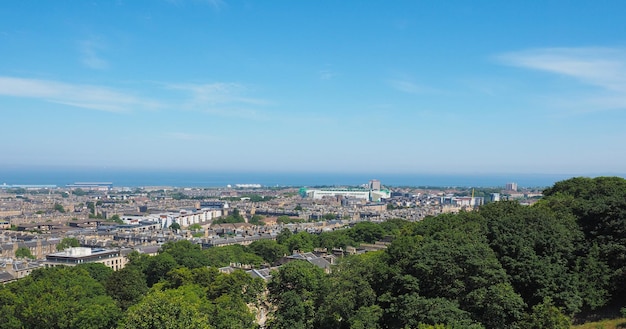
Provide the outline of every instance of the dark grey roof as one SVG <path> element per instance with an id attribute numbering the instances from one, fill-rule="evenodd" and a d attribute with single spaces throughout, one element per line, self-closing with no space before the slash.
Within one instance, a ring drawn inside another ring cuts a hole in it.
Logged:
<path id="1" fill-rule="evenodd" d="M 0 282 L 6 282 L 10 281 L 15 280 L 15 277 L 9 273 L 5 271 L 0 271 Z"/>

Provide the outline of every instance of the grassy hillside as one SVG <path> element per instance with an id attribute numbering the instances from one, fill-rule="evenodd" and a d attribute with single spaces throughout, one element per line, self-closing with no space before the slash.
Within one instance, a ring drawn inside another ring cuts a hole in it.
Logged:
<path id="1" fill-rule="evenodd" d="M 572 325 L 572 329 L 621 329 L 626 328 L 626 318 L 617 318 L 619 319 L 605 320 L 595 322 L 591 322 L 579 325 L 573 326 Z"/>

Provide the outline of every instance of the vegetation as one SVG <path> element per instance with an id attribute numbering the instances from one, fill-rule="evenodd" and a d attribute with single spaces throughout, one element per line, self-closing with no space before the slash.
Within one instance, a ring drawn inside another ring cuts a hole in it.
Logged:
<path id="1" fill-rule="evenodd" d="M 257 215 L 255 214 L 249 219 L 249 223 L 251 224 L 258 225 L 265 225 L 265 223 L 261 221 L 265 218 L 265 217 L 261 215 Z"/>
<path id="2" fill-rule="evenodd" d="M 121 219 L 119 215 L 116 214 L 112 216 L 109 219 L 109 220 L 114 222 L 118 224 L 122 224 L 124 223 L 122 219 Z"/>
<path id="3" fill-rule="evenodd" d="M 32 254 L 29 248 L 25 247 L 19 247 L 15 252 L 15 257 L 18 258 L 24 258 L 35 259 L 35 258 Z"/>
<path id="4" fill-rule="evenodd" d="M 282 215 L 277 218 L 277 223 L 280 224 L 284 224 L 299 223 L 304 221 L 303 219 L 297 218 L 293 218 L 286 215 Z"/>
<path id="5" fill-rule="evenodd" d="M 59 212 L 61 213 L 65 213 L 66 211 L 62 205 L 58 203 L 57 202 L 54 206 L 54 210 Z"/>
<path id="6" fill-rule="evenodd" d="M 256 328 L 252 309 L 271 302 L 266 328 L 417 328 L 552 329 L 569 328 L 575 320 L 596 316 L 625 306 L 626 240 L 626 179 L 602 177 L 598 178 L 576 178 L 558 183 L 544 192 L 545 197 L 533 206 L 524 206 L 512 201 L 492 202 L 475 211 L 429 217 L 416 224 L 394 219 L 381 224 L 362 222 L 351 228 L 315 234 L 285 230 L 278 235 L 276 241 L 262 240 L 247 246 L 236 245 L 202 250 L 200 246 L 187 240 L 165 243 L 157 256 L 129 254 L 129 263 L 123 270 L 113 273 L 97 266 L 35 270 L 30 277 L 0 287 L 0 313 L 3 317 L 1 328 L 152 328 Z M 345 257 L 329 274 L 309 262 L 295 261 L 282 266 L 267 284 L 240 271 L 229 274 L 220 273 L 216 268 L 233 263 L 257 265 L 276 262 L 294 250 L 311 251 L 315 248 L 343 248 L 385 239 L 393 239 L 386 250 Z M 595 323 L 593 328 L 619 328 L 625 321 Z"/>
<path id="7" fill-rule="evenodd" d="M 78 247 L 80 246 L 80 242 L 75 238 L 69 237 L 65 237 L 67 238 L 63 238 L 59 244 L 57 244 L 56 248 L 58 251 L 62 251 L 68 248 L 73 247 Z"/>
<path id="8" fill-rule="evenodd" d="M 232 213 L 225 217 L 219 218 L 218 219 L 213 221 L 213 223 L 217 224 L 228 223 L 243 223 L 245 222 L 245 218 L 240 214 L 239 210 L 235 208 Z"/>

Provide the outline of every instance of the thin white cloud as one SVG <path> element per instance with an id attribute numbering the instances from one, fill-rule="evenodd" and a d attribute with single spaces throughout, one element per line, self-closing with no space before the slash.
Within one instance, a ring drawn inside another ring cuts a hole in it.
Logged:
<path id="1" fill-rule="evenodd" d="M 265 100 L 247 96 L 249 89 L 241 84 L 231 83 L 189 84 L 157 84 L 154 98 L 144 98 L 135 96 L 128 92 L 100 86 L 64 83 L 56 81 L 0 76 L 0 96 L 7 96 L 33 99 L 80 108 L 111 112 L 128 112 L 136 110 L 183 110 L 200 112 L 215 116 L 245 119 L 250 120 L 268 120 L 268 115 L 260 108 L 271 104 Z M 163 93 L 169 91 L 174 91 L 175 95 Z"/>
<path id="2" fill-rule="evenodd" d="M 218 10 L 225 6 L 226 4 L 224 1 L 220 0 L 204 0 L 215 9 Z"/>
<path id="3" fill-rule="evenodd" d="M 626 48 L 582 47 L 580 48 L 548 48 L 527 50 L 502 54 L 496 57 L 502 64 L 541 71 L 572 78 L 583 84 L 596 87 L 580 95 L 566 95 L 561 103 L 589 107 L 589 111 L 607 109 L 626 109 Z"/>
<path id="4" fill-rule="evenodd" d="M 397 90 L 405 93 L 414 94 L 421 94 L 440 93 L 440 90 L 426 86 L 421 85 L 413 82 L 409 80 L 397 79 L 396 79 L 386 81 L 393 88 Z"/>
<path id="5" fill-rule="evenodd" d="M 319 78 L 322 80 L 329 80 L 333 78 L 337 75 L 334 71 L 327 69 L 319 71 Z"/>
<path id="6" fill-rule="evenodd" d="M 209 84 L 171 84 L 166 86 L 168 89 L 181 91 L 188 94 L 184 105 L 187 109 L 200 111 L 215 115 L 229 117 L 236 117 L 255 120 L 263 119 L 264 115 L 256 107 L 268 105 L 267 101 L 261 99 L 245 96 L 248 92 L 248 88 L 240 84 L 232 83 L 211 83 Z"/>
<path id="7" fill-rule="evenodd" d="M 153 109 L 161 107 L 159 103 L 154 101 L 133 96 L 129 94 L 104 87 L 88 85 L 72 84 L 54 81 L 0 76 L 0 95 L 27 98 L 37 99 L 49 102 L 63 104 L 75 107 L 96 110 L 112 112 L 126 112 L 135 109 Z"/>
<path id="8" fill-rule="evenodd" d="M 219 11 L 221 9 L 226 6 L 226 2 L 222 0 L 196 0 L 192 2 L 201 3 L 205 3 L 209 5 L 214 8 L 214 9 Z M 168 2 L 178 6 L 188 1 L 182 0 L 165 0 Z"/>
<path id="9" fill-rule="evenodd" d="M 79 42 L 79 49 L 81 56 L 81 62 L 86 66 L 93 69 L 105 69 L 109 67 L 109 63 L 104 59 L 100 56 L 99 52 L 105 48 L 103 44 L 99 41 L 95 39 L 91 39 Z"/>

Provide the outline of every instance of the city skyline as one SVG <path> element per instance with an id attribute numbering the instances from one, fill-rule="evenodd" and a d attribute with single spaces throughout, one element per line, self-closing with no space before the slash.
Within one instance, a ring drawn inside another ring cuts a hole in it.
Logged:
<path id="1" fill-rule="evenodd" d="M 530 173 L 585 175 L 626 173 L 626 155 L 618 149 L 626 134 L 622 127 L 626 117 L 626 39 L 622 34 L 626 24 L 619 16 L 626 4 L 618 1 L 591 3 L 513 1 L 502 3 L 488 1 L 431 3 L 415 1 L 348 3 L 330 2 L 182 0 L 176 1 L 6 2 L 0 17 L 0 108 L 1 118 L 0 169 L 67 168 L 272 172 L 451 173 Z"/>

